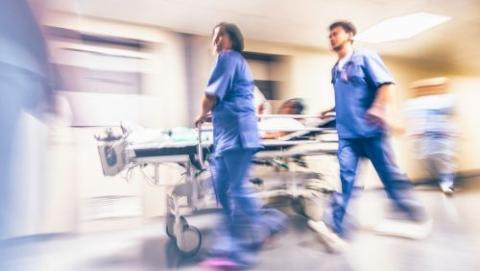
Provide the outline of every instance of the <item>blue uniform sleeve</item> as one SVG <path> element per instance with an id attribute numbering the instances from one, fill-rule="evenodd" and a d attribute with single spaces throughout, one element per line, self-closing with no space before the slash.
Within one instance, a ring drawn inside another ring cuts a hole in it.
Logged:
<path id="1" fill-rule="evenodd" d="M 368 80 L 375 85 L 376 88 L 380 87 L 381 85 L 391 83 L 395 83 L 393 78 L 386 66 L 383 62 L 379 55 L 375 53 L 370 53 L 364 56 L 364 61 L 365 73 Z"/>
<path id="2" fill-rule="evenodd" d="M 229 55 L 225 53 L 220 53 L 213 68 L 207 85 L 206 94 L 212 96 L 216 96 L 220 101 L 225 97 L 226 93 L 230 86 L 233 80 L 235 71 L 235 60 Z"/>

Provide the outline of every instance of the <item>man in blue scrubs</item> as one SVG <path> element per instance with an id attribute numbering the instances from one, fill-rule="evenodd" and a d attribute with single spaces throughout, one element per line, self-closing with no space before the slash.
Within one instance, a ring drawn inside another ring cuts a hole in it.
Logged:
<path id="1" fill-rule="evenodd" d="M 321 113 L 324 115 L 332 111 L 336 111 L 336 125 L 339 137 L 339 145 L 338 156 L 340 167 L 340 175 L 342 186 L 342 193 L 334 198 L 333 206 L 332 228 L 341 237 L 346 235 L 346 229 L 343 222 L 354 187 L 359 159 L 363 157 L 368 158 L 372 163 L 383 184 L 388 195 L 398 210 L 405 214 L 408 219 L 415 221 L 423 221 L 426 217 L 425 213 L 418 203 L 413 199 L 411 182 L 396 164 L 391 147 L 388 141 L 388 130 L 392 128 L 386 114 L 387 110 L 394 87 L 394 80 L 380 57 L 375 53 L 353 49 L 353 38 L 356 33 L 356 29 L 352 23 L 345 21 L 341 21 L 331 24 L 329 37 L 331 46 L 338 56 L 338 60 L 332 70 L 332 82 L 335 92 L 335 108 Z M 315 230 L 315 225 L 311 225 Z"/>

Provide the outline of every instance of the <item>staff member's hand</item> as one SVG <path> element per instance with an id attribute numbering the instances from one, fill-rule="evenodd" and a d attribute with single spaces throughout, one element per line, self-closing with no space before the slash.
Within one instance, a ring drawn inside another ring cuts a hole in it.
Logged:
<path id="1" fill-rule="evenodd" d="M 206 114 L 202 114 L 198 115 L 195 119 L 195 126 L 198 127 L 204 122 L 211 120 L 211 114 L 207 113 Z"/>
<path id="2" fill-rule="evenodd" d="M 366 117 L 368 121 L 372 124 L 375 124 L 381 126 L 386 126 L 387 124 L 386 111 L 385 107 L 381 106 L 373 105 L 374 106 L 370 107 L 366 113 Z"/>
<path id="3" fill-rule="evenodd" d="M 319 118 L 323 120 L 328 118 L 331 117 L 333 112 L 335 112 L 335 108 L 331 108 L 333 109 L 329 109 L 321 112 L 320 111 Z"/>
<path id="4" fill-rule="evenodd" d="M 393 134 L 402 134 L 406 131 L 402 124 L 400 116 L 397 114 L 396 118 L 392 112 L 388 112 L 388 110 L 383 106 L 374 105 L 367 111 L 366 115 L 367 119 L 370 123 L 378 125 L 390 130 Z"/>

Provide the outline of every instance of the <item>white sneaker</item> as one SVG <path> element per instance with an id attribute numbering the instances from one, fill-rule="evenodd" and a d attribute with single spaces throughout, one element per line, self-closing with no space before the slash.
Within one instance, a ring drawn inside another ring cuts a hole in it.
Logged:
<path id="1" fill-rule="evenodd" d="M 454 192 L 453 186 L 449 185 L 445 185 L 441 184 L 440 186 L 441 190 L 444 194 L 448 196 L 452 196 Z"/>
<path id="2" fill-rule="evenodd" d="M 391 236 L 412 239 L 425 239 L 431 232 L 433 223 L 432 219 L 428 219 L 427 221 L 423 222 L 417 222 L 402 220 L 384 220 L 374 227 L 374 232 L 381 235 Z"/>
<path id="3" fill-rule="evenodd" d="M 328 251 L 331 253 L 341 253 L 345 251 L 348 244 L 343 240 L 335 233 L 330 229 L 328 227 L 323 221 L 318 221 L 308 220 L 307 225 L 313 230 L 318 233 L 321 240 L 326 246 Z"/>

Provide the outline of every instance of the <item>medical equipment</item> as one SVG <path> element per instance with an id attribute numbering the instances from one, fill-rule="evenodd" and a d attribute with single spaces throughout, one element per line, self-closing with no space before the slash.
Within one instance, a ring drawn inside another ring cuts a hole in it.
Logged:
<path id="1" fill-rule="evenodd" d="M 202 238 L 200 231 L 195 227 L 189 224 L 185 216 L 202 210 L 218 208 L 212 182 L 208 172 L 208 156 L 212 150 L 212 129 L 203 126 L 199 128 L 182 131 L 184 136 L 178 136 L 178 130 L 164 131 L 157 131 L 152 138 L 134 139 L 135 131 L 130 132 L 123 126 L 121 134 L 115 135 L 112 130 L 108 130 L 104 136 L 97 136 L 99 153 L 104 175 L 113 176 L 126 169 L 127 173 L 138 167 L 142 173 L 147 164 L 153 166 L 153 178 L 143 175 L 155 185 L 166 185 L 167 191 L 166 234 L 174 239 L 179 250 L 184 253 L 191 255 L 196 253 L 201 246 Z M 252 176 L 252 183 L 259 197 L 266 198 L 285 196 L 295 199 L 307 199 L 332 190 L 328 185 L 322 185 L 321 174 L 309 171 L 302 159 L 305 156 L 323 154 L 336 154 L 336 134 L 334 129 L 326 128 L 308 127 L 291 129 L 282 126 L 279 130 L 291 133 L 278 138 L 263 141 L 264 148 L 256 154 L 254 164 L 274 168 L 274 175 L 282 175 L 280 182 L 286 185 L 279 185 L 256 176 Z M 182 182 L 171 184 L 160 181 L 159 172 L 160 164 L 173 163 L 181 166 L 184 171 L 184 177 Z M 294 115 L 263 115 L 258 118 L 291 118 L 300 119 L 313 118 L 318 116 Z M 302 213 L 303 203 L 299 201 L 295 209 Z M 279 131 L 278 127 L 264 130 L 265 131 Z M 326 139 L 325 136 L 333 136 L 333 139 Z"/>

